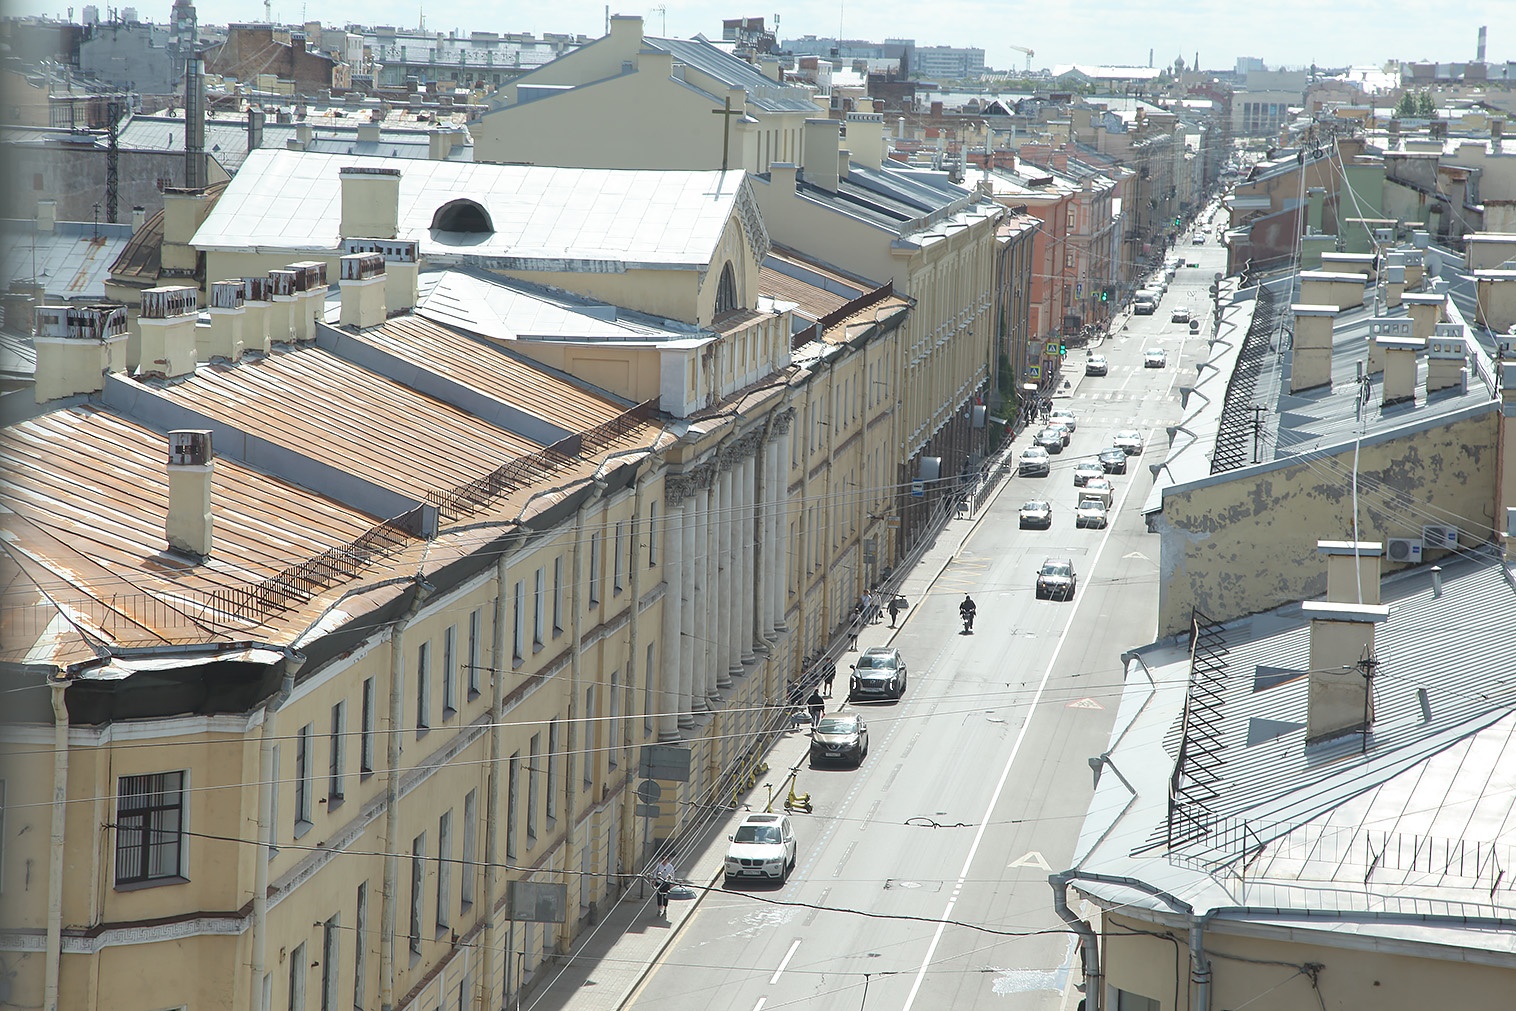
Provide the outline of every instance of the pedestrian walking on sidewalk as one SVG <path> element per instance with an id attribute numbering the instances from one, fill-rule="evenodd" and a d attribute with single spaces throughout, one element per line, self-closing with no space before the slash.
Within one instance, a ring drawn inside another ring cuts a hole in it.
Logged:
<path id="1" fill-rule="evenodd" d="M 833 687 L 836 674 L 836 666 L 834 661 L 829 658 L 823 658 L 822 663 L 822 682 L 825 696 L 830 697 L 833 695 Z"/>
<path id="2" fill-rule="evenodd" d="M 812 693 L 807 703 L 812 724 L 813 732 L 815 727 L 820 721 L 825 709 L 825 700 L 821 694 L 817 691 Z"/>
<path id="3" fill-rule="evenodd" d="M 655 867 L 653 873 L 656 894 L 657 908 L 659 915 L 666 918 L 670 893 L 674 882 L 675 868 L 668 854 L 663 854 Z"/>
<path id="4" fill-rule="evenodd" d="M 888 610 L 890 621 L 889 627 L 893 630 L 896 626 L 898 615 L 902 608 L 904 602 L 902 597 L 898 594 L 892 596 L 888 606 Z"/>

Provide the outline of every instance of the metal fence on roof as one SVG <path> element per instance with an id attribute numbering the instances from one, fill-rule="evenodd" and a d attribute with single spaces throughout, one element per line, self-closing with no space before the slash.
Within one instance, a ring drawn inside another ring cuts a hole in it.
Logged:
<path id="1" fill-rule="evenodd" d="M 1277 309 L 1274 295 L 1266 285 L 1259 285 L 1257 292 L 1255 309 L 1234 369 L 1226 387 L 1210 469 L 1211 474 L 1222 473 L 1246 465 L 1249 443 L 1259 437 L 1253 417 L 1252 402 L 1264 364 L 1270 353 L 1277 326 Z"/>

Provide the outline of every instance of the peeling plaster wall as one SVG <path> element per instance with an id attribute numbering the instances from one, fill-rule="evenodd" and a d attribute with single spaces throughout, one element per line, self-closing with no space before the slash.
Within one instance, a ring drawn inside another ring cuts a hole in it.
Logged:
<path id="1" fill-rule="evenodd" d="M 1351 539 L 1353 449 L 1350 443 L 1338 453 L 1289 466 L 1238 470 L 1229 481 L 1165 493 L 1162 513 L 1154 516 L 1153 528 L 1161 534 L 1159 638 L 1188 629 L 1193 607 L 1215 620 L 1230 620 L 1324 593 L 1327 576 L 1315 549 L 1318 539 Z M 1491 539 L 1494 522 L 1498 412 L 1492 402 L 1489 409 L 1473 417 L 1378 443 L 1364 443 L 1359 454 L 1359 539 L 1377 542 L 1389 537 L 1420 536 L 1424 523 L 1457 523 L 1464 544 Z"/>

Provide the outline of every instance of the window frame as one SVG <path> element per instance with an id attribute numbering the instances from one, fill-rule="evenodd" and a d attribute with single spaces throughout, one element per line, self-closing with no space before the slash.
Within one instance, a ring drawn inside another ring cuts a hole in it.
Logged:
<path id="1" fill-rule="evenodd" d="M 188 882 L 188 814 L 186 797 L 189 775 L 186 770 L 165 771 L 117 777 L 114 884 L 118 890 Z M 154 836 L 172 832 L 171 848 L 173 869 L 154 872 L 154 848 L 164 846 L 164 840 L 154 840 Z M 122 860 L 127 849 L 136 850 L 141 873 L 133 875 L 122 875 Z M 173 802 L 146 803 L 128 809 L 122 807 L 123 799 L 161 797 L 171 793 L 175 796 Z M 156 814 L 174 812 L 176 824 L 170 829 L 152 825 Z M 128 793 L 125 788 L 126 781 L 140 781 L 143 790 Z M 123 840 L 123 834 L 135 835 L 136 839 Z M 137 823 L 134 828 L 126 825 L 129 818 Z M 177 777 L 169 787 L 168 777 Z"/>
<path id="2" fill-rule="evenodd" d="M 345 751 L 346 699 L 337 701 L 331 708 L 331 732 L 329 740 L 329 758 L 327 808 L 329 812 L 337 807 L 341 806 L 345 799 Z"/>
<path id="3" fill-rule="evenodd" d="M 362 681 L 360 708 L 360 742 L 359 769 L 360 779 L 365 779 L 374 774 L 374 734 L 376 697 L 375 678 L 371 676 Z"/>

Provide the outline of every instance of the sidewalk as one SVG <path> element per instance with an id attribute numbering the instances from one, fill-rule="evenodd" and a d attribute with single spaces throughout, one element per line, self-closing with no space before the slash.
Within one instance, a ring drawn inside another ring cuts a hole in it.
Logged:
<path id="1" fill-rule="evenodd" d="M 738 810 L 715 820 L 692 840 L 688 853 L 676 861 L 680 878 L 692 887 L 674 890 L 666 920 L 658 915 L 651 887 L 633 884 L 601 920 L 580 936 L 571 954 L 561 958 L 557 966 L 547 968 L 547 980 L 524 995 L 518 1006 L 524 1011 L 617 1011 L 629 1003 L 666 948 L 673 944 L 705 895 L 721 888 L 726 838 L 748 811 Z M 898 623 L 902 628 L 981 519 L 989 513 L 987 507 L 974 516 L 950 519 L 899 583 L 898 590 L 912 605 L 900 614 Z M 780 782 L 787 770 L 805 760 L 809 747 L 809 734 L 804 728 L 786 733 L 767 756 L 770 782 Z M 847 658 L 872 646 L 890 645 L 900 628 L 890 629 L 887 613 L 878 622 L 861 629 L 856 650 L 839 655 L 838 692 L 828 703 L 829 710 L 841 704 L 847 694 Z M 754 808 L 760 811 L 769 799 L 762 784 L 749 795 Z"/>

